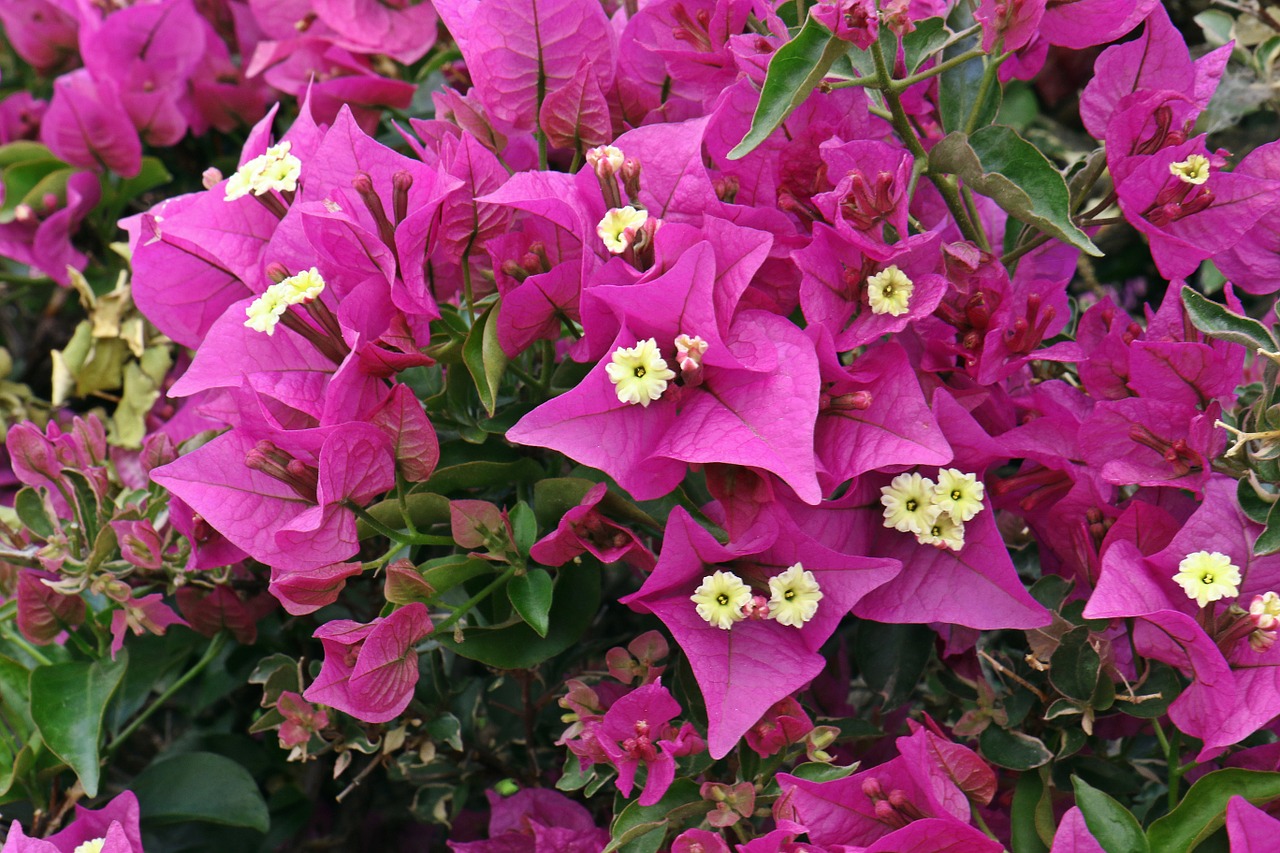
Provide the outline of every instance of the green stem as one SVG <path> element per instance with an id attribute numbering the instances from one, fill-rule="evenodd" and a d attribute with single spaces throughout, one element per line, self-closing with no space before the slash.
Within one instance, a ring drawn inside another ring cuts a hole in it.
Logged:
<path id="1" fill-rule="evenodd" d="M 213 637 L 204 653 L 194 666 L 180 677 L 153 702 L 145 709 L 106 746 L 105 753 L 112 754 L 157 710 L 200 673 L 221 651 L 226 644 L 228 635 L 226 631 L 222 631 Z"/>
<path id="2" fill-rule="evenodd" d="M 973 223 L 975 231 L 979 239 L 978 244 L 983 251 L 989 253 L 991 249 L 990 243 L 977 210 L 976 204 L 972 190 L 967 186 L 963 186 L 961 190 L 963 201 Z"/>
<path id="3" fill-rule="evenodd" d="M 997 80 L 997 73 L 1002 60 L 992 55 L 986 65 L 979 86 L 977 95 L 963 129 L 966 135 L 971 135 L 978 127 L 983 105 L 992 86 Z"/>
<path id="4" fill-rule="evenodd" d="M 898 134 L 916 159 L 927 163 L 928 155 L 910 123 L 897 92 L 893 89 L 891 76 L 880 43 L 876 40 L 871 47 L 872 56 L 875 64 L 878 83 L 891 113 L 890 120 Z M 948 176 L 935 174 L 926 169 L 925 173 L 935 185 L 965 238 L 976 244 L 982 244 L 965 208 L 955 181 Z"/>
<path id="5" fill-rule="evenodd" d="M 505 585 L 515 574 L 518 567 L 510 565 L 506 570 L 471 598 L 455 609 L 451 615 L 441 622 L 435 625 L 433 632 L 438 635 L 451 628 L 473 608 L 499 588 Z"/>
<path id="6" fill-rule="evenodd" d="M 971 802 L 971 815 L 974 825 L 990 838 L 998 840 L 996 836 L 989 827 L 983 818 L 975 805 Z"/>
<path id="7" fill-rule="evenodd" d="M 469 256 L 471 243 L 469 242 L 461 260 L 461 273 L 463 281 L 464 297 L 464 303 L 466 308 L 469 325 L 474 326 L 476 317 L 473 302 L 473 293 L 471 275 L 469 263 Z"/>
<path id="8" fill-rule="evenodd" d="M 975 48 L 943 61 L 932 67 L 915 73 L 903 78 L 891 81 L 891 88 L 897 92 L 902 92 L 909 87 L 943 73 L 968 61 L 987 55 L 979 48 Z M 880 83 L 878 77 L 861 77 L 854 80 L 841 81 L 831 84 L 831 88 L 841 88 L 871 86 L 879 86 Z"/>
<path id="9" fill-rule="evenodd" d="M 12 631 L 8 624 L 4 624 L 0 626 L 0 634 L 9 641 L 15 644 L 41 665 L 52 665 L 53 661 L 46 656 L 19 634 Z"/>
<path id="10" fill-rule="evenodd" d="M 394 530 L 374 517 L 362 507 L 352 501 L 347 501 L 346 506 L 354 512 L 356 516 L 376 532 L 391 540 L 400 544 L 429 545 L 450 545 L 454 544 L 453 538 L 446 536 L 437 536 L 426 534 L 415 534 Z"/>

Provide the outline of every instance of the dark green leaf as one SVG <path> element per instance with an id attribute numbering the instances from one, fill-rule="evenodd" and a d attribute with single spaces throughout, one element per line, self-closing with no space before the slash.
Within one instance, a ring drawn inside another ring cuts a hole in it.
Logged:
<path id="1" fill-rule="evenodd" d="M 1261 556 L 1273 554 L 1280 550 L 1280 502 L 1273 504 L 1268 514 L 1265 528 L 1259 535 L 1254 544 L 1253 550 L 1254 556 Z"/>
<path id="2" fill-rule="evenodd" d="M 513 540 L 519 551 L 526 558 L 530 549 L 537 539 L 537 520 L 531 507 L 525 501 L 520 501 L 509 511 L 509 518 L 513 533 Z"/>
<path id="3" fill-rule="evenodd" d="M 29 688 L 30 670 L 11 658 L 0 656 L 0 726 L 5 726 L 17 735 L 19 741 L 25 741 L 35 727 L 30 714 Z"/>
<path id="4" fill-rule="evenodd" d="M 1274 505 L 1260 498 L 1246 476 L 1238 481 L 1237 492 L 1237 499 L 1242 509 L 1251 520 L 1257 523 L 1265 523 L 1269 513 Z"/>
<path id="5" fill-rule="evenodd" d="M 861 762 L 855 762 L 847 766 L 838 765 L 819 762 L 807 762 L 799 765 L 789 772 L 790 774 L 809 781 L 826 782 L 845 778 L 857 772 Z"/>
<path id="6" fill-rule="evenodd" d="M 1011 810 L 1011 844 L 1013 853 L 1047 853 L 1049 847 L 1038 834 L 1036 824 L 1036 813 L 1042 801 L 1046 799 L 1046 788 L 1039 773 L 1022 773 L 1015 787 Z"/>
<path id="7" fill-rule="evenodd" d="M 1148 677 L 1136 691 L 1140 695 L 1158 695 L 1159 697 L 1139 702 L 1119 701 L 1115 704 L 1124 714 L 1143 719 L 1153 719 L 1165 715 L 1169 705 L 1180 695 L 1182 687 L 1177 673 L 1173 668 L 1161 663 L 1151 663 L 1152 670 Z M 1117 698 L 1123 699 L 1125 694 Z"/>
<path id="8" fill-rule="evenodd" d="M 1051 683 L 1065 696 L 1083 702 L 1091 698 L 1097 685 L 1101 658 L 1089 641 L 1089 628 L 1081 626 L 1073 629 L 1062 636 L 1058 647 L 1051 656 L 1049 675 Z"/>
<path id="9" fill-rule="evenodd" d="M 982 754 L 992 763 L 1005 768 L 1021 771 L 1029 770 L 1046 764 L 1052 757 L 1052 752 L 1039 740 L 1029 735 L 1008 730 L 992 725 L 984 730 L 979 741 Z"/>
<path id="10" fill-rule="evenodd" d="M 1147 840 L 1137 819 L 1115 799 L 1085 782 L 1076 776 L 1071 776 L 1077 804 L 1082 813 L 1089 831 L 1107 853 L 1150 853 Z M 1165 848 L 1155 848 L 1161 853 L 1166 853 Z"/>
<path id="11" fill-rule="evenodd" d="M 973 129 L 985 127 L 995 121 L 1001 105 L 1001 87 L 996 79 L 989 79 L 984 86 L 985 63 L 992 61 L 988 56 L 969 60 L 940 74 L 938 99 L 943 127 L 946 132 L 964 131 L 981 97 L 981 104 L 977 109 Z M 975 34 L 950 44 L 942 54 L 944 60 L 958 56 L 980 46 L 980 36 Z M 969 25 L 961 20 L 953 20 L 953 24 L 961 29 Z M 957 12 L 967 20 L 970 16 L 962 9 Z"/>
<path id="12" fill-rule="evenodd" d="M 45 197 L 51 195 L 58 199 L 65 198 L 67 183 L 74 171 L 70 167 L 53 170 L 43 177 L 18 201 L 37 210 L 43 209 Z"/>
<path id="13" fill-rule="evenodd" d="M 1228 801 L 1232 796 L 1242 796 L 1253 804 L 1258 805 L 1280 798 L 1280 773 L 1234 768 L 1229 768 L 1208 773 L 1196 781 L 1175 809 L 1152 824 L 1147 834 L 1151 849 L 1160 853 L 1189 853 L 1202 841 L 1223 825 Z"/>
<path id="14" fill-rule="evenodd" d="M 834 37 L 826 27 L 810 17 L 793 39 L 778 49 L 769 63 L 767 74 L 749 131 L 741 142 L 728 153 L 729 160 L 739 159 L 752 151 L 773 133 L 794 109 L 805 100 L 827 73 L 834 61 L 848 49 L 848 44 Z"/>
<path id="15" fill-rule="evenodd" d="M 495 565 L 485 560 L 455 554 L 427 562 L 420 567 L 424 580 L 439 594 L 444 592 L 474 577 L 495 572 Z"/>
<path id="16" fill-rule="evenodd" d="M 69 662 L 40 667 L 32 671 L 30 679 L 31 714 L 46 745 L 76 773 L 87 796 L 97 796 L 100 766 L 99 757 L 103 717 L 108 702 L 123 678 L 127 662 L 127 654 L 122 652 L 115 662 Z"/>
<path id="17" fill-rule="evenodd" d="M 532 482 L 542 477 L 545 472 L 536 462 L 527 457 L 515 462 L 505 463 L 485 461 L 468 462 L 437 469 L 426 485 L 427 490 L 441 494 L 450 494 L 466 488 L 483 488 L 499 485 L 510 485 L 521 482 Z"/>
<path id="18" fill-rule="evenodd" d="M 549 628 L 545 637 L 541 637 L 524 621 L 516 621 L 499 626 L 466 628 L 463 632 L 463 642 L 457 644 L 451 636 L 436 636 L 437 642 L 460 655 L 500 669 L 528 668 L 564 651 L 579 640 L 594 617 L 599 604 L 600 592 L 600 574 L 598 568 L 570 563 L 560 569 L 554 583 L 552 604 L 548 619 Z"/>
<path id="19" fill-rule="evenodd" d="M 624 853 L 655 853 L 662 845 L 668 825 L 678 826 L 682 814 L 689 812 L 688 816 L 708 811 L 709 805 L 701 798 L 698 785 L 690 780 L 682 778 L 676 780 L 657 804 L 643 807 L 634 801 L 618 814 L 610 828 L 611 840 L 604 852 L 620 851 Z"/>
<path id="20" fill-rule="evenodd" d="M 419 531 L 424 531 L 437 524 L 449 523 L 449 500 L 442 495 L 429 492 L 416 492 L 406 496 L 405 505 L 407 506 L 409 519 Z M 400 530 L 407 527 L 400 502 L 394 498 L 388 498 L 370 507 L 368 511 L 376 520 L 393 529 Z M 373 529 L 361 520 L 357 521 L 358 538 L 363 539 L 376 535 Z"/>
<path id="21" fill-rule="evenodd" d="M 462 729 L 460 720 L 453 714 L 448 712 L 443 712 L 434 716 L 427 725 L 427 731 L 433 740 L 446 743 L 456 751 L 461 752 L 464 748 L 461 736 Z"/>
<path id="22" fill-rule="evenodd" d="M 957 175 L 973 190 L 991 198 L 1012 216 L 1091 255 L 1100 256 L 1101 252 L 1071 220 L 1067 185 L 1061 174 L 1035 146 L 1020 137 L 1012 128 L 996 125 L 983 128 L 968 136 L 962 132 L 953 132 L 937 144 L 929 154 L 929 166 L 933 170 Z"/>
<path id="23" fill-rule="evenodd" d="M 89 543 L 96 542 L 100 526 L 98 498 L 92 484 L 85 475 L 71 468 L 63 468 L 61 474 L 72 484 L 77 507 L 77 515 L 80 521 L 85 541 Z"/>
<path id="24" fill-rule="evenodd" d="M 884 624 L 867 621 L 859 624 L 855 655 L 856 662 L 868 686 L 883 697 L 886 707 L 896 707 L 908 698 L 917 685 L 933 651 L 936 634 L 925 625 L 897 624 Z"/>
<path id="25" fill-rule="evenodd" d="M 1261 348 L 1274 353 L 1280 347 L 1271 332 L 1260 322 L 1233 312 L 1201 295 L 1189 286 L 1184 285 L 1181 294 L 1184 307 L 1191 322 L 1201 331 L 1210 337 L 1243 345 L 1251 352 Z"/>
<path id="26" fill-rule="evenodd" d="M 549 619 L 553 596 L 553 580 L 547 571 L 536 569 L 513 578 L 507 586 L 508 595 L 513 607 L 523 620 L 541 637 L 546 638 L 549 625 Z"/>
<path id="27" fill-rule="evenodd" d="M 29 487 L 24 487 L 15 495 L 14 508 L 17 515 L 22 524 L 42 539 L 47 539 L 53 535 L 55 529 L 52 521 L 45 510 L 41 496 L 33 489 Z"/>
<path id="28" fill-rule="evenodd" d="M 907 75 L 913 74 L 925 60 L 946 43 L 951 34 L 946 28 L 944 21 L 940 16 L 915 22 L 915 29 L 903 37 L 902 45 Z"/>
<path id="29" fill-rule="evenodd" d="M 143 820 L 164 823 L 195 821 L 249 828 L 266 833 L 270 822 L 267 806 L 251 774 L 239 763 L 220 755 L 207 752 L 191 752 L 178 754 L 150 765 L 131 782 L 131 788 L 137 796 Z"/>
<path id="30" fill-rule="evenodd" d="M 1041 604 L 1048 609 L 1056 611 L 1062 603 L 1074 584 L 1058 575 L 1045 575 L 1035 582 L 1030 589 L 1030 594 Z"/>
<path id="31" fill-rule="evenodd" d="M 143 193 L 167 183 L 172 180 L 172 176 L 167 170 L 161 161 L 151 155 L 142 158 L 140 172 L 133 177 L 120 182 L 116 195 L 117 203 L 126 202 Z"/>
<path id="32" fill-rule="evenodd" d="M 468 335 L 462 351 L 463 359 L 475 383 L 481 403 L 491 418 L 497 409 L 497 398 L 501 380 L 507 365 L 507 357 L 499 345 L 497 332 L 500 303 L 495 304 L 478 319 Z"/>

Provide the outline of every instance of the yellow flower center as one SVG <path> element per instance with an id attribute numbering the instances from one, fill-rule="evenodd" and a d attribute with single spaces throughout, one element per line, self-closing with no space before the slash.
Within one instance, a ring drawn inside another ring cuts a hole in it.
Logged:
<path id="1" fill-rule="evenodd" d="M 638 403 L 645 407 L 662 396 L 671 380 L 677 375 L 669 368 L 659 352 L 655 339 L 650 338 L 631 348 L 618 348 L 611 357 L 611 363 L 606 366 L 606 373 L 615 386 L 618 399 L 622 402 L 630 404 Z"/>
<path id="2" fill-rule="evenodd" d="M 1219 552 L 1198 551 L 1187 555 L 1179 564 L 1179 570 L 1172 578 L 1181 586 L 1187 597 L 1196 601 L 1199 607 L 1204 608 L 1210 603 L 1226 598 L 1233 598 L 1239 596 L 1239 588 L 1242 578 L 1238 567 L 1233 564 L 1228 556 Z"/>
<path id="3" fill-rule="evenodd" d="M 648 218 L 648 212 L 628 205 L 622 208 L 614 208 L 609 210 L 597 226 L 597 233 L 604 243 L 605 247 L 613 254 L 621 254 L 629 248 L 636 232 L 644 225 Z M 632 235 L 626 234 L 629 229 Z"/>
<path id="4" fill-rule="evenodd" d="M 1171 163 L 1169 167 L 1170 173 L 1186 183 L 1194 185 L 1204 184 L 1209 179 L 1211 170 L 1209 159 L 1203 155 L 1191 153 L 1185 161 Z"/>
<path id="5" fill-rule="evenodd" d="M 796 563 L 768 581 L 771 597 L 769 603 L 769 617 L 784 625 L 800 628 L 814 617 L 823 594 L 813 572 L 804 570 L 801 563 Z"/>
<path id="6" fill-rule="evenodd" d="M 867 283 L 868 302 L 874 314 L 889 314 L 896 317 L 908 312 L 910 299 L 914 289 L 914 283 L 895 265 L 891 265 L 880 272 L 868 278 Z"/>

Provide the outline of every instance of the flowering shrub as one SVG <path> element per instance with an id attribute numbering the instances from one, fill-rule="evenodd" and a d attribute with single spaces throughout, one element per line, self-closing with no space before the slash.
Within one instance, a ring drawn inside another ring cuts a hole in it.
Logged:
<path id="1" fill-rule="evenodd" d="M 0 351 L 0 803 L 11 851 L 434 849 L 486 853 L 702 853 L 1268 850 L 1280 828 L 1280 480 L 1277 402 L 1280 176 L 1274 93 L 1280 22 L 1254 2 L 1184 18 L 1182 6 L 1145 0 L 796 0 L 342 0 L 20 1 L 0 8 L 9 45 L 0 104 L 0 222 L 6 349 Z"/>

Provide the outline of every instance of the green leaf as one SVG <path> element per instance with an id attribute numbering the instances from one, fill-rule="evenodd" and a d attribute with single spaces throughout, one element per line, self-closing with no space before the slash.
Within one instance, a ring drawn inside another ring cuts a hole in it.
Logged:
<path id="1" fill-rule="evenodd" d="M 531 507 L 524 501 L 520 501 L 509 511 L 509 518 L 513 532 L 513 540 L 519 551 L 523 556 L 527 557 L 530 549 L 537 539 L 537 520 Z"/>
<path id="2" fill-rule="evenodd" d="M 548 572 L 541 570 L 531 570 L 525 574 L 514 577 L 507 585 L 507 593 L 514 609 L 525 622 L 543 639 L 547 636 L 553 596 L 553 580 Z"/>
<path id="3" fill-rule="evenodd" d="M 564 514 L 570 509 L 580 504 L 587 492 L 598 483 L 581 477 L 544 478 L 536 482 L 534 488 L 534 508 L 537 519 L 546 529 L 556 527 Z M 661 525 L 651 516 L 629 501 L 611 490 L 605 494 L 597 508 L 608 516 L 634 525 L 647 526 L 654 529 L 661 529 Z"/>
<path id="4" fill-rule="evenodd" d="M 929 169 L 957 175 L 973 190 L 991 198 L 1012 216 L 1091 255 L 1100 257 L 1102 253 L 1071 220 L 1068 189 L 1062 175 L 1036 147 L 1022 138 L 1011 128 L 999 124 L 977 130 L 971 137 L 960 131 L 951 133 L 936 145 L 929 154 Z"/>
<path id="5" fill-rule="evenodd" d="M 103 716 L 108 702 L 123 678 L 127 663 L 127 656 L 123 651 L 116 661 L 86 662 L 81 661 L 42 666 L 32 671 L 30 679 L 31 714 L 45 744 L 76 773 L 87 796 L 97 796 L 100 770 L 99 748 L 102 737 Z"/>
<path id="6" fill-rule="evenodd" d="M 44 207 L 44 200 L 46 196 L 51 195 L 59 199 L 65 198 L 67 183 L 74 170 L 68 167 L 54 170 L 45 175 L 33 186 L 26 193 L 18 202 L 29 206 L 38 211 Z"/>
<path id="7" fill-rule="evenodd" d="M 1225 813 L 1228 801 L 1234 796 L 1242 796 L 1254 805 L 1260 805 L 1280 797 L 1280 773 L 1234 768 L 1229 768 L 1209 773 L 1197 780 L 1174 810 L 1154 822 L 1148 830 L 1147 836 L 1151 849 L 1160 853 L 1188 853 L 1224 824 Z"/>
<path id="8" fill-rule="evenodd" d="M 83 473 L 70 468 L 63 468 L 61 474 L 72 484 L 77 507 L 77 516 L 81 524 L 84 538 L 87 543 L 96 543 L 100 527 L 100 504 L 93 485 Z"/>
<path id="9" fill-rule="evenodd" d="M 886 707 L 895 707 L 903 703 L 913 692 L 933 652 L 936 635 L 928 626 L 905 624 L 884 624 L 866 621 L 858 625 L 858 641 L 855 647 L 855 659 L 868 687 L 882 696 Z"/>
<path id="10" fill-rule="evenodd" d="M 53 535 L 55 528 L 45 509 L 41 496 L 33 489 L 29 487 L 24 487 L 15 495 L 14 507 L 16 514 L 23 525 L 42 539 L 46 540 Z"/>
<path id="11" fill-rule="evenodd" d="M 1148 842 L 1137 819 L 1115 799 L 1073 775 L 1071 779 L 1075 793 L 1076 803 L 1083 815 L 1089 831 L 1107 853 L 1150 853 Z M 1161 853 L 1167 853 L 1166 848 L 1155 848 Z"/>
<path id="12" fill-rule="evenodd" d="M 1280 501 L 1276 504 L 1273 504 L 1267 518 L 1265 527 L 1256 540 L 1253 547 L 1253 556 L 1263 556 L 1273 554 L 1280 551 Z"/>
<path id="13" fill-rule="evenodd" d="M 468 335 L 462 353 L 464 361 L 475 383 L 481 403 L 489 416 L 493 417 L 497 407 L 497 398 L 500 385 L 508 360 L 498 342 L 497 327 L 500 303 L 495 304 L 478 319 Z"/>
<path id="14" fill-rule="evenodd" d="M 752 119 L 751 127 L 742 141 L 729 152 L 728 159 L 735 160 L 745 156 L 767 139 L 783 122 L 795 108 L 805 100 L 827 73 L 836 59 L 847 51 L 848 44 L 838 39 L 824 26 L 810 16 L 801 29 L 792 39 L 777 50 L 769 64 L 760 99 Z"/>
<path id="15" fill-rule="evenodd" d="M 1046 764 L 1053 756 L 1051 751 L 1039 740 L 1032 736 L 991 725 L 984 730 L 979 741 L 982 754 L 992 763 L 1004 768 L 1021 771 L 1029 770 Z"/>
<path id="16" fill-rule="evenodd" d="M 25 160 L 5 167 L 0 175 L 4 190 L 4 202 L 0 210 L 3 214 L 0 218 L 0 222 L 8 222 L 12 220 L 14 210 L 43 179 L 54 172 L 67 169 L 67 164 L 60 160 L 51 157 L 40 159 Z"/>
<path id="17" fill-rule="evenodd" d="M 1013 853 L 1047 853 L 1049 846 L 1041 837 L 1037 830 L 1036 814 L 1046 798 L 1046 787 L 1039 773 L 1024 773 L 1019 778 L 1015 787 L 1011 810 L 1011 844 Z"/>
<path id="18" fill-rule="evenodd" d="M 142 157 L 140 172 L 133 177 L 121 181 L 116 192 L 117 203 L 122 203 L 131 200 L 141 194 L 171 181 L 173 176 L 169 173 L 161 161 L 153 156 Z"/>
<path id="19" fill-rule="evenodd" d="M 495 564 L 480 559 L 457 554 L 427 562 L 420 567 L 424 580 L 439 594 L 444 592 L 474 577 L 495 572 Z"/>
<path id="20" fill-rule="evenodd" d="M 819 762 L 808 762 L 800 764 L 790 771 L 791 775 L 810 781 L 821 782 L 827 782 L 846 778 L 856 772 L 861 764 L 856 761 L 849 765 L 844 766 Z"/>
<path id="21" fill-rule="evenodd" d="M 1183 304 L 1192 323 L 1206 335 L 1213 338 L 1243 345 L 1251 352 L 1261 348 L 1274 353 L 1280 346 L 1270 331 L 1260 322 L 1233 312 L 1201 295 L 1185 284 L 1181 292 Z"/>
<path id="22" fill-rule="evenodd" d="M 495 626 L 478 626 L 464 629 L 462 643 L 457 642 L 450 636 L 436 636 L 440 645 L 464 657 L 501 669 L 529 668 L 566 650 L 579 640 L 596 614 L 600 598 L 600 570 L 587 564 L 577 565 L 570 563 L 560 569 L 554 583 L 551 609 L 548 618 L 548 629 L 545 637 L 540 637 L 528 623 L 518 620 Z"/>
<path id="23" fill-rule="evenodd" d="M 1056 575 L 1045 575 L 1035 582 L 1030 589 L 1030 594 L 1042 605 L 1051 610 L 1057 610 L 1069 593 L 1073 585 L 1071 581 Z"/>
<path id="24" fill-rule="evenodd" d="M 1260 524 L 1265 523 L 1274 503 L 1269 503 L 1261 498 L 1250 483 L 1248 477 L 1238 480 L 1237 491 L 1237 499 L 1242 509 L 1251 520 Z"/>
<path id="25" fill-rule="evenodd" d="M 424 531 L 437 524 L 449 523 L 449 500 L 442 495 L 429 492 L 416 492 L 406 496 L 406 503 L 409 518 L 419 531 Z M 395 530 L 400 530 L 407 527 L 400 502 L 394 498 L 389 498 L 370 507 L 367 512 L 381 523 Z M 362 520 L 357 520 L 358 537 L 362 540 L 378 534 Z"/>
<path id="26" fill-rule="evenodd" d="M 641 806 L 635 801 L 619 812 L 610 829 L 611 839 L 603 853 L 655 853 L 662 846 L 668 826 L 679 826 L 681 821 L 698 813 L 705 814 L 709 804 L 700 796 L 698 785 L 689 779 L 681 778 L 673 783 L 659 802 L 651 806 Z"/>
<path id="27" fill-rule="evenodd" d="M 1089 701 L 1097 687 L 1101 658 L 1089 641 L 1089 628 L 1081 626 L 1073 629 L 1062 636 L 1058 647 L 1051 656 L 1049 675 L 1050 681 L 1063 695 L 1081 702 Z"/>
<path id="28" fill-rule="evenodd" d="M 138 798 L 143 820 L 164 823 L 195 821 L 249 828 L 264 833 L 268 831 L 270 822 L 267 806 L 251 774 L 240 764 L 226 757 L 208 752 L 188 752 L 175 755 L 152 764 L 135 777 L 130 786 Z"/>
<path id="29" fill-rule="evenodd" d="M 1160 698 L 1156 698 L 1137 703 L 1125 701 L 1116 702 L 1117 708 L 1127 715 L 1142 719 L 1153 719 L 1163 716 L 1172 702 L 1180 695 L 1182 688 L 1178 673 L 1173 668 L 1161 663 L 1151 663 L 1152 671 L 1137 692 L 1141 695 L 1150 695 L 1159 694 Z"/>
<path id="30" fill-rule="evenodd" d="M 946 29 L 945 22 L 941 17 L 934 17 L 916 22 L 914 30 L 903 37 L 902 43 L 906 72 L 909 75 L 914 73 L 926 59 L 945 44 L 952 34 Z"/>
<path id="31" fill-rule="evenodd" d="M 990 79 L 984 89 L 985 63 L 993 61 L 991 57 L 981 57 L 964 62 L 940 74 L 938 100 L 943 127 L 946 132 L 964 131 L 980 95 L 983 100 L 977 109 L 975 128 L 984 127 L 996 120 L 1003 98 L 998 80 Z M 942 59 L 947 60 L 980 46 L 980 36 L 975 34 L 950 44 L 943 52 Z M 953 19 L 953 24 L 962 29 L 972 23 L 971 16 L 959 10 L 962 19 Z"/>
<path id="32" fill-rule="evenodd" d="M 507 463 L 486 461 L 467 462 L 437 469 L 425 486 L 427 490 L 445 495 L 469 488 L 483 488 L 499 485 L 509 486 L 516 483 L 537 481 L 546 473 L 534 460 L 526 457 L 514 462 Z"/>
<path id="33" fill-rule="evenodd" d="M 42 160 L 55 159 L 47 147 L 37 142 L 25 140 L 19 140 L 0 147 L 0 168 L 4 168 L 18 163 L 36 160 Z"/>

